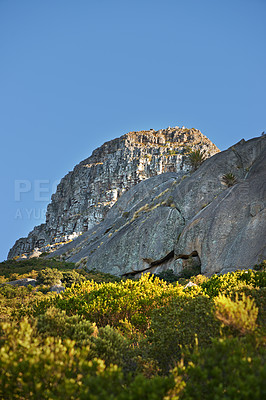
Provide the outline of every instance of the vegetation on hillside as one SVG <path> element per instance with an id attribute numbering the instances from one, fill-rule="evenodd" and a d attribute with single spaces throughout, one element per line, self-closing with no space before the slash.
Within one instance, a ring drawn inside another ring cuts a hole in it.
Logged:
<path id="1" fill-rule="evenodd" d="M 188 161 L 193 171 L 197 170 L 200 166 L 206 159 L 206 155 L 205 152 L 198 149 L 199 150 L 190 151 L 188 155 Z"/>
<path id="2" fill-rule="evenodd" d="M 253 270 L 234 272 L 209 278 L 199 275 L 189 278 L 196 285 L 186 287 L 187 279 L 177 280 L 169 273 L 169 282 L 149 273 L 136 280 L 120 280 L 107 274 L 70 269 L 71 265 L 44 260 L 27 260 L 32 262 L 34 271 L 24 272 L 30 266 L 26 260 L 13 266 L 8 262 L 0 264 L 2 273 L 0 291 L 0 367 L 1 371 L 0 388 L 0 399 L 25 399 L 156 400 L 261 399 L 265 397 L 265 382 L 266 378 L 265 355 L 266 273 L 262 265 Z M 15 287 L 5 284 L 16 273 L 16 278 L 34 276 L 39 283 L 36 287 Z M 67 277 L 65 292 L 58 294 L 44 290 L 54 278 L 62 280 Z"/>

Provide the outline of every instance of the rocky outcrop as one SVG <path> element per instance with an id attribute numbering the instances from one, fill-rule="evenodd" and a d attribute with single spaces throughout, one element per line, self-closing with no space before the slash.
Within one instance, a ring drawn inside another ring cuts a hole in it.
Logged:
<path id="1" fill-rule="evenodd" d="M 260 147 L 262 140 L 252 141 L 237 147 L 239 157 L 242 161 L 245 175 L 237 184 L 227 189 L 222 193 L 200 212 L 193 217 L 186 226 L 175 248 L 175 254 L 190 254 L 195 250 L 201 258 L 202 272 L 209 274 L 220 272 L 224 273 L 236 268 L 250 267 L 266 258 L 266 165 L 265 138 L 262 152 L 256 152 Z M 257 153 L 257 157 L 252 158 Z"/>
<path id="2" fill-rule="evenodd" d="M 24 278 L 22 279 L 11 281 L 3 283 L 6 284 L 13 286 L 28 286 L 30 285 L 34 287 L 37 285 L 37 281 L 35 279 L 29 278 Z"/>
<path id="3" fill-rule="evenodd" d="M 246 142 L 243 140 L 227 150 L 217 154 L 205 161 L 199 169 L 190 175 L 183 171 L 166 173 L 156 176 L 137 184 L 120 197 L 114 206 L 108 211 L 105 220 L 53 254 L 104 272 L 120 275 L 140 274 L 142 272 L 158 272 L 171 268 L 177 273 L 190 266 L 200 266 L 202 273 L 209 275 L 239 268 L 249 268 L 266 258 L 265 238 L 266 234 L 265 214 L 266 210 L 266 135 Z M 234 178 L 233 187 L 223 178 L 228 174 L 232 174 Z"/>
<path id="4" fill-rule="evenodd" d="M 189 167 L 186 155 L 190 149 L 205 151 L 207 156 L 211 156 L 219 151 L 215 145 L 198 130 L 175 127 L 156 131 L 152 130 L 137 132 L 131 132 L 119 138 L 106 143 L 94 151 L 91 156 L 79 164 L 62 179 L 47 209 L 46 218 L 46 223 L 38 226 L 26 237 L 18 240 L 8 254 L 8 258 L 16 257 L 26 253 L 27 257 L 35 248 L 43 252 L 54 250 L 72 240 L 82 233 L 86 232 L 104 219 L 110 209 L 122 194 L 138 183 L 154 176 L 169 172 L 188 171 Z M 174 216 L 175 210 L 169 220 L 169 224 L 173 224 Z"/>

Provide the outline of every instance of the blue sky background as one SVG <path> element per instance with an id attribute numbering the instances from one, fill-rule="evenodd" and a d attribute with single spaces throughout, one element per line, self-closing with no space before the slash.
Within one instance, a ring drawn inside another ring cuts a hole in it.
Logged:
<path id="1" fill-rule="evenodd" d="M 129 1 L 103 0 L 0 0 L 0 120 L 1 154 L 1 237 L 0 260 L 6 259 L 8 250 L 19 237 L 26 236 L 34 226 L 44 221 L 44 215 L 48 200 L 60 179 L 78 163 L 104 142 L 133 130 L 158 129 L 177 125 L 198 128 L 222 150 L 243 138 L 248 139 L 261 134 L 266 128 L 266 0 L 134 0 Z M 28 190 L 16 199 L 15 184 L 20 180 L 27 182 Z"/>

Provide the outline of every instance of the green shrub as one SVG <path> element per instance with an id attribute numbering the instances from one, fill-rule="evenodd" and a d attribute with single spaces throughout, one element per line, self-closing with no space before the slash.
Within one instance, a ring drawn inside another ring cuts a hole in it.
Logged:
<path id="1" fill-rule="evenodd" d="M 65 311 L 60 310 L 53 307 L 49 307 L 46 312 L 38 317 L 37 322 L 37 328 L 39 333 L 44 337 L 52 336 L 53 337 L 59 337 L 62 339 L 70 339 L 75 340 L 76 344 L 79 346 L 85 345 L 91 343 L 90 337 L 97 334 L 97 327 L 93 324 L 86 320 L 81 316 L 77 315 L 67 316 Z"/>
<path id="2" fill-rule="evenodd" d="M 192 170 L 194 171 L 199 168 L 201 164 L 205 161 L 206 157 L 205 153 L 204 151 L 196 150 L 195 151 L 191 151 L 188 156 L 188 160 L 190 165 L 191 165 Z"/>
<path id="3" fill-rule="evenodd" d="M 183 269 L 178 276 L 180 277 L 178 278 L 183 278 L 188 279 L 192 277 L 192 276 L 196 276 L 200 274 L 201 273 L 201 269 L 200 266 L 191 266 Z"/>
<path id="4" fill-rule="evenodd" d="M 71 287 L 72 284 L 78 284 L 87 279 L 85 278 L 86 277 L 74 270 L 71 271 L 63 271 L 61 280 L 62 284 L 66 287 Z"/>
<path id="5" fill-rule="evenodd" d="M 244 293 L 248 296 L 249 296 L 254 300 L 255 304 L 258 309 L 258 313 L 257 322 L 258 326 L 264 331 L 266 330 L 266 288 L 245 288 L 243 292 Z"/>
<path id="6" fill-rule="evenodd" d="M 226 326 L 231 328 L 234 331 L 236 331 L 242 335 L 253 332 L 257 326 L 256 322 L 258 314 L 258 308 L 254 304 L 254 300 L 249 297 L 247 297 L 243 293 L 241 300 L 237 294 L 235 301 L 223 295 L 221 295 L 215 298 L 216 311 L 215 314 L 218 319 Z"/>
<path id="7" fill-rule="evenodd" d="M 52 285 L 57 284 L 61 281 L 63 277 L 63 273 L 60 271 L 56 269 L 47 268 L 40 271 L 39 272 L 36 279 L 38 284 L 48 285 Z"/>
<path id="8" fill-rule="evenodd" d="M 30 292 L 32 287 L 16 286 L 11 285 L 7 284 L 4 284 L 4 285 L 0 287 L 0 297 L 3 297 L 8 299 L 15 298 L 23 298 Z"/>
<path id="9" fill-rule="evenodd" d="M 119 332 L 107 325 L 106 327 L 98 329 L 95 324 L 93 324 L 77 314 L 72 316 L 67 316 L 65 311 L 51 307 L 46 312 L 38 317 L 37 324 L 38 333 L 45 337 L 51 336 L 54 337 L 59 337 L 62 339 L 70 339 L 75 340 L 76 346 L 90 345 L 90 357 L 96 357 L 105 360 L 106 365 L 115 364 L 122 366 L 124 370 L 133 369 L 135 363 L 131 360 L 133 357 L 133 353 L 130 347 L 129 341 Z"/>
<path id="10" fill-rule="evenodd" d="M 232 173 L 227 173 L 222 176 L 222 181 L 227 187 L 231 187 L 237 183 L 237 181 L 235 175 Z"/>
<path id="11" fill-rule="evenodd" d="M 35 313 L 42 313 L 47 306 L 52 305 L 61 309 L 66 310 L 67 314 L 78 314 L 83 315 L 86 319 L 96 323 L 100 328 L 106 325 L 123 328 L 123 321 L 128 321 L 134 329 L 143 332 L 146 330 L 153 309 L 158 308 L 167 302 L 169 297 L 176 296 L 184 290 L 178 286 L 172 286 L 146 273 L 137 281 L 130 280 L 112 283 L 111 282 L 98 284 L 93 281 L 87 281 L 78 286 L 68 289 L 54 299 L 39 304 Z"/>
<path id="12" fill-rule="evenodd" d="M 263 260 L 262 262 L 253 266 L 253 269 L 256 271 L 265 271 L 266 267 L 266 260 Z"/>
<path id="13" fill-rule="evenodd" d="M 263 342 L 266 326 L 266 274 L 264 270 L 239 271 L 210 278 L 198 275 L 190 279 L 198 285 L 184 289 L 179 283 L 171 284 L 147 273 L 138 280 L 102 281 L 115 278 L 95 271 L 68 271 L 61 268 L 62 281 L 66 278 L 65 284 L 71 286 L 59 295 L 52 293 L 43 294 L 37 289 L 4 285 L 0 287 L 0 321 L 6 321 L 0 325 L 0 399 L 42 399 L 139 400 L 226 399 L 265 398 L 261 383 L 265 377 L 265 348 Z M 83 279 L 95 276 L 95 280 L 84 281 L 77 285 L 78 275 Z M 177 365 L 173 374 L 168 371 Z M 223 337 L 221 341 L 212 338 Z M 167 377 L 157 376 L 167 373 Z M 55 267 L 52 276 L 57 273 Z"/>
<path id="14" fill-rule="evenodd" d="M 147 352 L 147 356 L 156 360 L 163 373 L 168 373 L 171 368 L 173 368 L 181 357 L 182 348 L 187 346 L 192 350 L 197 342 L 200 347 L 205 346 L 211 343 L 211 339 L 219 334 L 220 323 L 216 319 L 214 315 L 214 306 L 212 301 L 208 298 L 204 296 L 190 297 L 183 296 L 173 300 L 170 304 L 153 312 L 151 323 L 147 333 L 147 338 L 145 351 Z"/>
<path id="15" fill-rule="evenodd" d="M 158 277 L 158 278 L 170 283 L 177 282 L 179 277 L 180 276 L 176 275 L 172 269 L 168 269 L 170 270 L 163 271 L 155 275 Z"/>
<path id="16" fill-rule="evenodd" d="M 239 271 L 229 273 L 222 275 L 214 275 L 208 280 L 202 283 L 202 288 L 204 292 L 208 295 L 212 297 L 218 296 L 220 294 L 224 294 L 229 295 L 237 291 L 242 290 L 248 285 L 254 288 L 257 287 L 261 288 L 266 286 L 266 271 L 259 271 L 247 270 L 241 271 L 237 270 Z"/>
<path id="17" fill-rule="evenodd" d="M 147 399 L 161 400 L 173 386 L 173 379 L 156 377 L 148 380 L 143 376 L 139 375 L 134 378 L 123 374 L 120 368 L 115 365 L 106 366 L 104 361 L 96 358 L 90 359 L 90 348 L 86 346 L 79 348 L 75 348 L 75 342 L 68 339 L 62 342 L 61 339 L 48 337 L 43 340 L 35 336 L 35 332 L 27 320 L 22 320 L 18 327 L 13 324 L 2 324 L 1 329 L 0 369 L 2 373 L 0 383 L 0 399 L 16 399 L 39 400 L 61 399 L 70 400 L 78 399 L 99 400 L 132 400 Z"/>
<path id="18" fill-rule="evenodd" d="M 184 400 L 222 400 L 226 399 L 239 400 L 260 400 L 265 398 L 266 392 L 265 384 L 266 378 L 265 355 L 265 349 L 249 341 L 235 338 L 216 339 L 210 347 L 195 352 L 190 363 L 186 366 L 181 364 L 174 370 L 174 374 L 176 381 L 176 388 L 168 398 Z"/>
<path id="19" fill-rule="evenodd" d="M 113 328 L 107 325 L 103 328 L 99 328 L 98 334 L 91 339 L 92 344 L 92 348 L 97 357 L 105 360 L 106 365 L 108 366 L 112 364 L 115 364 L 123 368 L 123 370 L 128 372 L 131 371 L 136 370 L 137 365 L 134 359 L 135 355 L 133 350 L 130 346 L 129 340 L 125 338 L 122 334 Z"/>
<path id="20" fill-rule="evenodd" d="M 70 270 L 74 269 L 75 265 L 74 263 L 59 261 L 54 259 L 34 258 L 23 260 L 18 261 L 12 260 L 8 260 L 0 263 L 0 275 L 7 277 L 11 277 L 9 276 L 15 273 L 19 275 L 19 279 L 23 277 L 31 277 L 35 278 L 35 276 L 31 276 L 32 270 L 39 271 L 48 268 L 63 270 Z"/>

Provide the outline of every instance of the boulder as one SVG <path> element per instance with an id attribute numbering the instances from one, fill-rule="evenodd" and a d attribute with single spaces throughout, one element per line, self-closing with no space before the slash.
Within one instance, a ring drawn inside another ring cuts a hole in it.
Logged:
<path id="1" fill-rule="evenodd" d="M 30 285 L 34 287 L 37 285 L 37 281 L 35 279 L 29 278 L 23 278 L 25 279 L 13 280 L 15 281 L 5 282 L 5 284 L 6 284 L 14 286 L 26 286 Z"/>
<path id="2" fill-rule="evenodd" d="M 55 292 L 59 294 L 60 293 L 65 291 L 65 287 L 60 285 L 61 284 L 56 285 L 58 284 L 51 286 L 49 290 L 51 292 Z"/>

